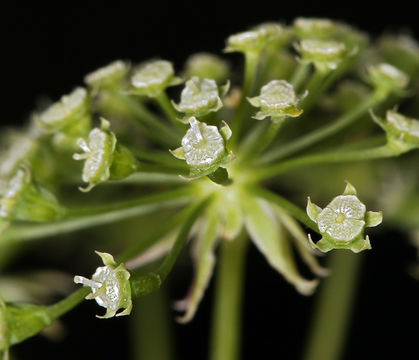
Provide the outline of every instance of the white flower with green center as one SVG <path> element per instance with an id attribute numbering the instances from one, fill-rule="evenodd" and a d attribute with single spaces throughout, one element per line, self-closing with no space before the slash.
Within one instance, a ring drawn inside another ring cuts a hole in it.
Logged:
<path id="1" fill-rule="evenodd" d="M 78 87 L 71 93 L 62 97 L 59 101 L 53 104 L 43 112 L 37 118 L 39 125 L 45 129 L 52 131 L 57 131 L 73 125 L 73 123 L 85 117 L 88 112 L 88 99 L 87 92 L 84 88 Z"/>
<path id="2" fill-rule="evenodd" d="M 190 168 L 190 177 L 195 178 L 205 176 L 214 172 L 220 167 L 225 168 L 232 159 L 233 155 L 227 150 L 226 145 L 227 140 L 231 137 L 231 130 L 225 122 L 223 127 L 219 130 L 216 126 L 210 126 L 205 123 L 199 121 L 192 116 L 189 120 L 190 128 L 182 139 L 182 146 L 175 150 L 171 151 L 174 156 L 178 158 L 186 161 Z"/>
<path id="3" fill-rule="evenodd" d="M 387 141 L 392 148 L 402 152 L 414 149 L 419 147 L 419 120 L 407 117 L 393 110 L 388 110 L 386 114 L 386 121 L 376 116 L 371 111 L 371 114 L 375 122 L 386 131 Z"/>
<path id="4" fill-rule="evenodd" d="M 330 38 L 335 35 L 339 28 L 339 24 L 328 19 L 318 18 L 303 18 L 301 17 L 294 20 L 293 27 L 294 31 L 298 38 L 302 39 L 313 38 Z"/>
<path id="5" fill-rule="evenodd" d="M 301 96 L 297 96 L 292 85 L 284 80 L 273 80 L 261 88 L 260 96 L 248 98 L 250 104 L 261 109 L 253 118 L 258 120 L 262 120 L 267 117 L 271 117 L 272 121 L 278 121 L 282 120 L 286 117 L 297 117 L 303 113 L 303 110 L 299 109 L 296 107 L 301 100 L 305 95 Z"/>
<path id="6" fill-rule="evenodd" d="M 308 198 L 307 213 L 311 220 L 317 223 L 318 228 L 323 238 L 315 244 L 309 234 L 309 240 L 313 248 L 326 252 L 335 249 L 349 249 L 354 252 L 358 252 L 371 248 L 368 236 L 364 240 L 364 228 L 371 227 L 379 225 L 382 221 L 382 216 L 381 212 L 376 212 L 366 211 L 366 207 L 358 198 L 354 187 L 348 183 L 343 194 L 336 197 L 323 209 L 314 204 Z"/>
<path id="7" fill-rule="evenodd" d="M 185 87 L 182 91 L 181 96 L 181 100 L 179 104 L 172 102 L 173 105 L 177 111 L 184 113 L 188 116 L 192 116 L 199 117 L 204 116 L 211 112 L 217 112 L 223 105 L 219 95 L 219 91 L 216 82 L 211 79 L 201 79 L 197 77 L 193 77 L 185 83 Z"/>
<path id="8" fill-rule="evenodd" d="M 400 92 L 406 88 L 409 82 L 409 78 L 407 74 L 392 65 L 385 63 L 381 63 L 370 67 L 366 70 L 368 71 L 369 80 L 376 88 L 381 90 L 385 93 Z"/>
<path id="9" fill-rule="evenodd" d="M 317 39 L 304 39 L 299 44 L 295 44 L 296 49 L 298 50 L 301 56 L 301 61 L 307 63 L 313 63 L 319 71 L 326 72 L 331 70 L 335 70 L 345 57 L 347 54 L 345 43 L 333 40 Z"/>
<path id="10" fill-rule="evenodd" d="M 104 87 L 112 87 L 117 86 L 127 73 L 129 69 L 129 67 L 127 63 L 121 60 L 117 60 L 86 75 L 83 81 L 90 87 L 96 89 Z"/>
<path id="11" fill-rule="evenodd" d="M 171 62 L 163 60 L 156 60 L 142 65 L 136 70 L 131 78 L 131 84 L 133 88 L 133 92 L 139 95 L 145 95 L 149 97 L 158 97 L 167 87 L 179 84 L 182 79 L 175 77 L 174 69 Z"/>
<path id="12" fill-rule="evenodd" d="M 95 251 L 101 258 L 105 266 L 97 268 L 91 279 L 80 276 L 75 276 L 74 281 L 75 283 L 90 287 L 92 291 L 85 299 L 95 299 L 97 304 L 107 309 L 106 314 L 103 316 L 95 315 L 99 318 L 109 318 L 115 316 L 120 316 L 129 315 L 132 309 L 131 290 L 129 279 L 131 274 L 126 269 L 123 264 L 117 265 L 112 255 Z M 125 310 L 117 314 L 118 309 L 123 309 Z"/>

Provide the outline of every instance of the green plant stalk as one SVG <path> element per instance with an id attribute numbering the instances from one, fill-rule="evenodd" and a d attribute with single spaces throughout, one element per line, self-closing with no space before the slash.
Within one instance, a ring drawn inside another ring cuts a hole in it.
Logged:
<path id="1" fill-rule="evenodd" d="M 211 348 L 211 360 L 236 360 L 240 359 L 241 328 L 242 297 L 244 285 L 245 258 L 248 241 L 246 234 L 242 234 L 232 241 L 223 241 L 221 245 L 221 251 L 217 273 L 215 295 L 215 308 L 213 316 Z"/>
<path id="2" fill-rule="evenodd" d="M 297 92 L 300 87 L 301 87 L 303 82 L 306 80 L 310 70 L 311 65 L 307 63 L 305 63 L 299 62 L 296 68 L 295 69 L 293 74 L 290 80 L 290 82 L 293 86 L 295 91 Z"/>
<path id="3" fill-rule="evenodd" d="M 163 92 L 155 99 L 158 104 L 163 112 L 166 116 L 173 124 L 177 128 L 183 132 L 184 132 L 185 128 L 185 126 L 178 120 L 176 120 L 180 117 L 174 108 L 167 95 L 166 92 Z"/>
<path id="4" fill-rule="evenodd" d="M 146 214 L 163 209 L 168 209 L 178 207 L 189 203 L 193 198 L 193 192 L 188 188 L 169 191 L 155 195 L 146 196 L 137 200 L 88 208 L 76 209 L 71 210 L 69 214 L 79 215 L 58 221 L 38 224 L 14 225 L 5 232 L 2 236 L 2 242 L 17 240 L 32 240 L 50 236 L 55 236 L 65 233 L 100 225 L 107 224 L 132 217 Z"/>
<path id="5" fill-rule="evenodd" d="M 247 98 L 252 95 L 253 90 L 256 79 L 257 71 L 259 62 L 260 54 L 259 52 L 249 52 L 245 54 L 245 69 L 244 78 L 241 97 L 240 102 L 234 113 L 233 118 L 231 124 L 232 130 L 232 134 L 231 143 L 233 147 L 237 144 L 240 138 L 242 130 L 245 124 L 247 110 L 250 108 L 250 104 L 248 103 Z"/>
<path id="6" fill-rule="evenodd" d="M 54 304 L 47 307 L 47 313 L 51 316 L 51 321 L 58 318 L 72 309 L 85 299 L 85 297 L 90 293 L 91 289 L 87 287 L 84 287 L 77 290 L 67 297 L 60 301 Z"/>
<path id="7" fill-rule="evenodd" d="M 174 359 L 174 345 L 172 339 L 172 330 L 170 324 L 170 307 L 166 298 L 165 289 L 160 289 L 153 293 L 135 300 L 134 305 L 134 310 L 130 317 L 130 327 L 132 348 L 134 356 L 131 358 L 137 360 L 170 360 Z"/>
<path id="8" fill-rule="evenodd" d="M 280 163 L 263 168 L 255 170 L 251 179 L 260 181 L 277 176 L 285 172 L 302 167 L 323 164 L 337 163 L 361 161 L 398 156 L 402 153 L 386 145 L 373 148 L 343 152 L 339 151 L 332 151 L 327 153 L 303 156 L 286 160 Z"/>
<path id="9" fill-rule="evenodd" d="M 149 161 L 159 165 L 162 165 L 170 167 L 184 169 L 189 169 L 185 162 L 180 160 L 176 158 L 167 151 L 167 152 L 155 150 L 149 150 L 133 148 L 130 148 L 131 152 L 137 157 L 141 160 Z"/>
<path id="10" fill-rule="evenodd" d="M 384 99 L 376 93 L 374 92 L 350 112 L 347 112 L 330 124 L 315 130 L 279 148 L 273 150 L 262 157 L 260 163 L 265 164 L 288 156 L 305 149 L 312 145 L 321 141 L 328 137 L 333 135 L 346 127 L 363 115 L 371 108 L 375 106 Z"/>
<path id="11" fill-rule="evenodd" d="M 338 360 L 342 358 L 345 342 L 345 338 L 350 326 L 351 311 L 354 307 L 357 280 L 359 276 L 362 260 L 362 254 L 356 254 L 343 250 L 338 250 L 331 253 L 330 258 L 329 266 L 331 273 L 330 277 L 326 278 L 320 289 L 314 311 L 315 311 L 313 321 L 310 329 L 308 341 L 303 359 L 306 360 Z"/>
<path id="12" fill-rule="evenodd" d="M 305 113 L 308 113 L 313 105 L 317 102 L 319 98 L 323 93 L 323 88 L 322 86 L 325 80 L 330 77 L 331 72 L 325 72 L 315 69 L 314 73 L 308 83 L 306 88 L 308 92 L 307 97 L 303 99 L 299 105 L 299 107 L 303 109 Z"/>

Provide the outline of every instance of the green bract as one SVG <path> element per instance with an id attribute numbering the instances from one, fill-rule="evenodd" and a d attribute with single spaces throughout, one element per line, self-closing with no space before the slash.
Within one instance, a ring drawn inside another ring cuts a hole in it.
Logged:
<path id="1" fill-rule="evenodd" d="M 227 40 L 227 45 L 225 49 L 226 52 L 234 52 L 236 51 L 246 53 L 248 52 L 257 53 L 264 49 L 267 46 L 274 43 L 285 42 L 288 40 L 288 33 L 281 24 L 271 23 L 265 23 L 267 24 L 262 24 L 248 31 L 232 35 Z"/>
<path id="2" fill-rule="evenodd" d="M 299 44 L 295 44 L 296 49 L 298 50 L 301 56 L 301 62 L 312 63 L 320 71 L 325 72 L 336 69 L 345 57 L 347 54 L 345 43 L 333 40 L 316 39 L 304 39 Z"/>
<path id="3" fill-rule="evenodd" d="M 384 94 L 395 93 L 401 93 L 407 86 L 409 82 L 409 77 L 405 73 L 393 66 L 389 64 L 385 63 L 381 63 L 376 65 L 370 66 L 368 69 L 368 78 L 370 82 L 374 85 L 377 90 L 383 92 Z"/>
<path id="4" fill-rule="evenodd" d="M 368 236 L 364 240 L 364 228 L 371 227 L 379 225 L 382 221 L 382 212 L 366 212 L 366 207 L 358 198 L 355 188 L 348 182 L 344 193 L 336 197 L 323 209 L 312 203 L 308 197 L 307 209 L 307 213 L 311 219 L 316 223 L 322 236 L 321 240 L 314 244 L 309 234 L 309 240 L 312 246 L 320 251 L 325 252 L 335 249 L 349 249 L 356 253 L 371 248 L 370 242 Z"/>
<path id="5" fill-rule="evenodd" d="M 156 60 L 144 64 L 135 70 L 131 78 L 132 91 L 139 95 L 144 95 L 150 97 L 157 97 L 168 87 L 181 83 L 181 79 L 176 77 L 174 71 L 172 63 L 164 60 Z"/>
<path id="6" fill-rule="evenodd" d="M 188 116 L 201 117 L 206 115 L 211 112 L 217 112 L 223 105 L 219 95 L 219 91 L 216 82 L 211 79 L 193 77 L 185 83 L 185 87 L 182 91 L 181 96 L 181 100 L 179 104 L 172 102 L 173 105 L 177 111 L 184 113 Z M 185 123 L 189 122 L 186 118 Z"/>
<path id="7" fill-rule="evenodd" d="M 33 181 L 29 168 L 26 166 L 21 166 L 12 177 L 1 184 L 0 192 L 1 196 L 0 203 L 0 218 L 10 220 L 14 220 L 12 219 L 41 222 L 54 220 L 63 216 L 65 211 L 60 205 L 54 195 L 45 188 Z"/>
<path id="8" fill-rule="evenodd" d="M 117 60 L 86 75 L 84 79 L 85 83 L 90 87 L 96 90 L 103 88 L 109 88 L 111 89 L 117 87 L 128 72 L 129 71 L 129 67 L 127 63 L 121 60 Z"/>
<path id="9" fill-rule="evenodd" d="M 261 110 L 252 117 L 258 120 L 262 120 L 267 117 L 271 117 L 272 121 L 280 121 L 287 117 L 297 117 L 303 113 L 303 110 L 297 108 L 297 106 L 302 97 L 295 94 L 294 87 L 285 80 L 273 80 L 261 88 L 261 91 L 259 96 L 247 99 L 254 107 L 260 107 Z"/>
<path id="10" fill-rule="evenodd" d="M 226 61 L 219 57 L 210 53 L 197 53 L 188 58 L 185 68 L 185 77 L 190 78 L 195 76 L 201 78 L 213 79 L 219 84 L 225 82 L 229 76 L 230 72 L 230 68 L 228 63 Z"/>
<path id="11" fill-rule="evenodd" d="M 38 122 L 40 126 L 52 132 L 59 131 L 66 131 L 78 127 L 78 122 L 84 122 L 89 113 L 88 106 L 88 99 L 87 92 L 84 88 L 78 87 L 73 92 L 68 95 L 63 96 L 60 100 L 52 105 L 43 112 L 38 115 Z"/>
<path id="12" fill-rule="evenodd" d="M 74 276 L 74 282 L 91 288 L 92 292 L 85 299 L 95 299 L 98 305 L 106 308 L 107 310 L 104 316 L 95 315 L 99 318 L 109 318 L 115 316 L 120 316 L 129 315 L 132 309 L 131 290 L 129 279 L 131 274 L 126 269 L 123 264 L 117 265 L 111 254 L 95 251 L 101 258 L 105 266 L 97 268 L 91 279 L 80 276 Z M 124 309 L 124 311 L 117 313 L 119 309 Z"/>
<path id="13" fill-rule="evenodd" d="M 220 167 L 224 168 L 229 164 L 233 157 L 233 153 L 228 151 L 226 145 L 227 141 L 231 136 L 231 131 L 226 122 L 220 130 L 215 126 L 210 126 L 205 123 L 199 122 L 196 118 L 192 117 L 188 120 L 191 127 L 182 139 L 182 146 L 171 152 L 177 158 L 185 160 L 190 169 L 190 178 L 196 178 L 209 175 L 217 171 Z"/>
<path id="14" fill-rule="evenodd" d="M 109 130 L 110 123 L 101 117 L 101 128 L 94 128 L 89 134 L 87 142 L 82 138 L 77 139 L 77 143 L 84 152 L 84 154 L 74 154 L 73 157 L 76 160 L 85 160 L 82 176 L 83 181 L 90 184 L 85 188 L 79 188 L 81 191 L 88 192 L 96 185 L 109 179 L 121 179 L 127 177 L 137 169 L 137 162 L 131 152 L 126 148 L 118 143 L 115 134 Z"/>
<path id="15" fill-rule="evenodd" d="M 407 117 L 393 110 L 388 110 L 386 114 L 386 121 L 372 114 L 374 121 L 386 131 L 387 139 L 390 145 L 401 152 L 416 148 L 419 148 L 419 120 Z"/>

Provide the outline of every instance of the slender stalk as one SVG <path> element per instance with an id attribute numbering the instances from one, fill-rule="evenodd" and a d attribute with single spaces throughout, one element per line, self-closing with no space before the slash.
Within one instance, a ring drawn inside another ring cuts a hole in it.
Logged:
<path id="1" fill-rule="evenodd" d="M 302 84 L 306 79 L 309 73 L 311 65 L 307 63 L 303 63 L 299 62 L 290 80 L 290 82 L 293 86 L 295 91 L 298 91 Z"/>
<path id="2" fill-rule="evenodd" d="M 183 131 L 184 130 L 184 126 L 181 122 L 177 120 L 179 116 L 178 114 L 171 103 L 166 93 L 164 92 L 163 92 L 155 99 L 158 104 L 163 112 L 170 121 L 178 128 Z"/>
<path id="3" fill-rule="evenodd" d="M 314 311 L 315 311 L 313 321 L 310 329 L 308 341 L 303 359 L 306 360 L 338 360 L 342 358 L 345 342 L 345 338 L 350 326 L 351 311 L 354 307 L 357 280 L 359 276 L 362 260 L 362 254 L 355 254 L 342 250 L 338 250 L 331 253 L 330 263 L 331 275 L 324 282 L 320 289 Z"/>
<path id="4" fill-rule="evenodd" d="M 302 100 L 299 106 L 303 109 L 305 113 L 308 113 L 312 106 L 316 103 L 323 92 L 323 88 L 322 85 L 329 76 L 331 72 L 325 72 L 315 69 L 315 70 L 306 88 L 308 91 L 307 97 Z"/>
<path id="5" fill-rule="evenodd" d="M 247 101 L 247 97 L 252 95 L 253 89 L 255 82 L 259 60 L 259 53 L 249 52 L 245 54 L 245 71 L 241 97 L 240 102 L 233 116 L 232 123 L 232 138 L 231 140 L 232 144 L 237 144 L 241 134 L 241 131 L 243 128 L 245 120 L 246 110 L 250 107 Z"/>
<path id="6" fill-rule="evenodd" d="M 318 232 L 318 228 L 316 224 L 309 218 L 305 211 L 300 208 L 285 198 L 277 194 L 265 189 L 261 187 L 249 187 L 248 189 L 257 196 L 262 198 L 272 203 L 277 205 L 291 215 L 301 222 L 314 231 Z"/>
<path id="7" fill-rule="evenodd" d="M 211 356 L 211 360 L 240 360 L 241 326 L 242 296 L 244 284 L 245 256 L 248 240 L 245 234 L 241 234 L 239 237 L 232 241 L 223 241 L 221 245 L 221 251 L 217 274 L 215 294 L 215 308 L 213 316 Z"/>
<path id="8" fill-rule="evenodd" d="M 90 227 L 107 224 L 140 215 L 146 214 L 163 209 L 168 209 L 181 206 L 186 204 L 192 200 L 193 194 L 190 189 L 178 189 L 161 193 L 155 195 L 145 196 L 137 200 L 95 207 L 79 209 L 73 209 L 70 213 L 77 214 L 83 216 L 76 216 L 53 222 L 37 224 L 14 225 L 2 235 L 2 241 L 21 240 L 32 240 L 50 236 L 55 236 L 64 233 L 79 230 Z"/>
<path id="9" fill-rule="evenodd" d="M 141 160 L 149 161 L 157 164 L 162 165 L 169 167 L 184 169 L 188 169 L 187 163 L 176 158 L 167 151 L 155 150 L 147 150 L 134 148 L 130 148 L 131 152 L 137 157 Z"/>
<path id="10" fill-rule="evenodd" d="M 260 169 L 256 169 L 252 175 L 253 179 L 258 180 L 262 180 L 277 176 L 287 171 L 307 166 L 311 166 L 321 164 L 338 163 L 360 161 L 365 161 L 375 159 L 392 157 L 400 155 L 400 151 L 395 150 L 387 145 L 377 147 L 344 152 L 338 151 L 333 151 L 326 153 L 304 156 L 286 160 L 278 164 L 273 165 Z"/>
<path id="11" fill-rule="evenodd" d="M 150 173 L 146 173 L 138 172 L 131 175 L 127 178 L 122 180 L 113 182 L 113 181 L 106 182 L 105 184 L 110 185 L 133 184 L 180 184 L 185 183 L 185 180 L 175 174 L 159 173 L 160 172 Z"/>
<path id="12" fill-rule="evenodd" d="M 58 318 L 72 309 L 82 302 L 87 295 L 91 292 L 91 289 L 87 287 L 83 287 L 74 292 L 70 295 L 62 300 L 54 304 L 47 307 L 47 312 L 51 318 L 51 321 Z"/>
<path id="13" fill-rule="evenodd" d="M 346 127 L 363 115 L 370 109 L 382 101 L 382 98 L 375 93 L 373 93 L 368 97 L 355 108 L 353 110 L 346 113 L 330 124 L 317 129 L 312 132 L 305 135 L 296 140 L 289 143 L 268 153 L 262 157 L 261 162 L 263 164 L 277 160 L 303 150 L 338 132 Z"/>

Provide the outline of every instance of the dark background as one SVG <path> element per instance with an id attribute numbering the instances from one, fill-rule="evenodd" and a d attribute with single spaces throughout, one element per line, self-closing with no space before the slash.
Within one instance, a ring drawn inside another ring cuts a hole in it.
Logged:
<path id="1" fill-rule="evenodd" d="M 22 124 L 43 95 L 55 99 L 80 84 L 85 74 L 115 59 L 132 59 L 135 63 L 154 56 L 173 60 L 178 70 L 189 54 L 200 51 L 220 52 L 228 35 L 267 20 L 291 22 L 295 16 L 313 16 L 338 18 L 376 35 L 388 30 L 409 29 L 418 39 L 419 29 L 416 9 L 400 1 L 386 5 L 382 2 L 372 3 L 340 2 L 330 3 L 297 1 L 291 2 L 275 1 L 275 6 L 260 0 L 248 4 L 223 1 L 207 1 L 187 3 L 154 1 L 120 1 L 111 5 L 96 1 L 87 2 L 80 6 L 73 2 L 59 2 L 54 6 L 16 4 L 2 7 L 0 17 L 1 57 L 0 78 L 1 124 Z M 373 251 L 365 255 L 359 294 L 355 308 L 345 359 L 370 359 L 386 355 L 390 358 L 417 358 L 417 335 L 419 331 L 419 283 L 407 275 L 407 267 L 415 258 L 414 250 L 402 235 L 394 231 L 376 238 Z M 265 259 L 252 247 L 248 258 L 244 326 L 244 359 L 262 358 L 297 359 L 301 354 L 314 299 L 301 297 L 267 265 Z M 56 344 L 39 336 L 17 347 L 17 353 L 22 359 L 31 358 L 30 354 L 36 354 L 45 359 L 86 358 L 121 359 L 128 355 L 127 324 L 126 319 L 98 320 L 93 317 L 99 309 L 93 304 L 85 304 L 63 318 L 70 338 Z M 194 321 L 186 326 L 174 325 L 179 359 L 206 359 L 212 286 Z M 170 298 L 175 299 L 182 295 L 187 285 L 179 281 L 182 291 L 171 286 Z M 81 349 L 89 345 L 98 348 L 94 353 Z"/>

